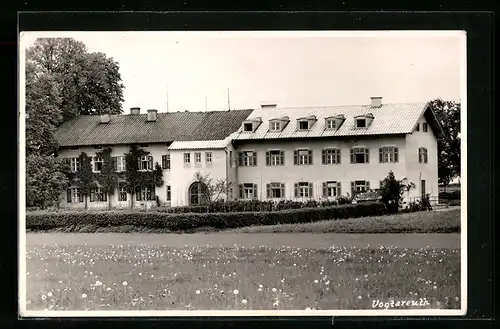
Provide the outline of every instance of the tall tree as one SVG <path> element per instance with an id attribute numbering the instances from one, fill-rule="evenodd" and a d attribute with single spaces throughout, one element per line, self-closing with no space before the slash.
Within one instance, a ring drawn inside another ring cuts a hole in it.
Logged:
<path id="1" fill-rule="evenodd" d="M 441 99 L 437 99 L 430 102 L 430 106 L 436 115 L 437 119 L 441 125 L 444 132 L 444 137 L 438 139 L 438 150 L 439 154 L 438 159 L 438 172 L 439 182 L 446 186 L 453 179 L 460 176 L 461 167 L 460 152 L 461 141 L 460 138 L 460 117 L 461 105 L 459 102 L 449 101 L 445 101 Z"/>
<path id="2" fill-rule="evenodd" d="M 83 43 L 70 38 L 41 38 L 36 40 L 33 46 L 27 50 L 27 62 L 32 64 L 38 73 L 47 73 L 54 76 L 60 87 L 60 94 L 62 99 L 61 110 L 63 121 L 67 121 L 77 115 L 85 114 L 97 114 L 104 113 L 117 114 L 122 112 L 123 92 L 124 87 L 121 81 L 121 76 L 119 70 L 119 64 L 112 58 L 108 58 L 104 53 L 89 53 Z"/>

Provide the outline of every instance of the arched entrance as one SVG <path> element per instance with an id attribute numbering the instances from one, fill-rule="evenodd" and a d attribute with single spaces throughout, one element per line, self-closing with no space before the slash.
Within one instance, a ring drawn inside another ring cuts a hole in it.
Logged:
<path id="1" fill-rule="evenodd" d="M 189 204 L 192 205 L 197 205 L 204 204 L 207 200 L 207 193 L 208 189 L 206 185 L 204 183 L 200 182 L 195 182 L 190 185 L 189 190 Z"/>

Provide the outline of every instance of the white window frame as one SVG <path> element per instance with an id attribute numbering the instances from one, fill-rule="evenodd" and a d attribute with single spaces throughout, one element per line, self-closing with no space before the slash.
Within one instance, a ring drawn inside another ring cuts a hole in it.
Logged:
<path id="1" fill-rule="evenodd" d="M 298 160 L 298 165 L 308 165 L 309 163 L 309 150 L 298 150 L 298 155 L 297 153 Z"/>
<path id="2" fill-rule="evenodd" d="M 397 147 L 393 146 L 386 146 L 382 147 L 382 155 L 383 163 L 395 163 L 395 156 Z"/>
<path id="3" fill-rule="evenodd" d="M 368 191 L 367 186 L 368 185 L 366 180 L 364 181 L 360 181 L 356 180 L 355 182 L 354 180 L 354 187 L 355 187 L 354 191 L 358 193 L 360 192 L 364 192 Z M 359 182 L 363 182 L 363 184 L 358 184 Z"/>
<path id="4" fill-rule="evenodd" d="M 253 151 L 242 151 L 241 153 L 242 161 L 241 166 L 247 167 L 254 166 L 255 160 L 254 162 L 255 152 Z"/>
<path id="5" fill-rule="evenodd" d="M 270 150 L 269 153 L 269 158 L 270 156 L 269 163 L 270 161 L 270 166 L 280 166 L 281 164 L 281 151 L 277 150 Z"/>
<path id="6" fill-rule="evenodd" d="M 244 183 L 243 186 L 243 198 L 249 200 L 254 199 L 254 184 L 252 183 Z"/>
<path id="7" fill-rule="evenodd" d="M 311 183 L 307 182 L 298 182 L 298 197 L 303 198 L 308 198 L 313 197 L 309 195 L 310 186 L 308 185 Z"/>
<path id="8" fill-rule="evenodd" d="M 126 202 L 128 199 L 128 194 L 124 185 L 118 187 L 118 202 Z M 123 199 L 122 197 L 123 193 L 125 197 Z"/>
<path id="9" fill-rule="evenodd" d="M 277 121 L 271 121 L 270 124 L 270 131 L 274 132 L 279 131 L 281 131 L 281 122 Z"/>
<path id="10" fill-rule="evenodd" d="M 80 203 L 80 201 L 81 189 L 77 187 L 71 187 L 70 189 L 71 199 L 71 203 Z"/>
<path id="11" fill-rule="evenodd" d="M 116 157 L 117 165 L 117 172 L 122 172 L 126 170 L 126 157 L 124 156 L 118 156 Z"/>
<path id="12" fill-rule="evenodd" d="M 370 153 L 368 148 L 364 147 L 355 147 L 353 148 L 354 158 L 354 162 L 351 161 L 352 164 L 365 164 L 369 163 L 369 159 Z M 358 154 L 362 154 L 364 155 L 363 159 L 364 161 L 362 162 L 358 162 L 356 156 Z"/>
<path id="13" fill-rule="evenodd" d="M 341 155 L 340 154 L 340 150 L 335 148 L 330 148 L 332 149 L 325 149 L 325 164 L 338 164 L 337 160 L 337 156 Z"/>
<path id="14" fill-rule="evenodd" d="M 337 129 L 337 120 L 333 119 L 327 119 L 326 121 L 326 125 L 327 129 Z"/>
<path id="15" fill-rule="evenodd" d="M 271 194 L 268 198 L 284 198 L 284 195 L 280 195 L 282 194 L 282 187 L 283 183 L 272 182 L 268 184 L 271 186 L 269 186 Z M 274 196 L 274 193 L 276 190 L 279 191 L 280 196 Z M 284 188 L 283 191 L 284 193 Z"/>
<path id="16" fill-rule="evenodd" d="M 185 164 L 189 164 L 191 161 L 190 162 L 191 157 L 189 156 L 192 154 L 188 153 L 184 153 L 184 162 Z"/>
<path id="17" fill-rule="evenodd" d="M 201 152 L 195 152 L 194 155 L 195 159 L 195 163 L 201 163 Z"/>
<path id="18" fill-rule="evenodd" d="M 427 148 L 423 147 L 420 147 L 419 150 L 419 163 L 424 163 L 424 164 L 428 163 L 428 152 Z"/>
<path id="19" fill-rule="evenodd" d="M 153 195 L 153 191 L 152 187 L 148 186 L 142 186 L 140 190 L 141 196 L 141 200 L 144 201 L 153 201 L 154 199 Z M 149 191 L 150 198 L 148 199 L 147 197 Z"/>
<path id="20" fill-rule="evenodd" d="M 140 170 L 152 170 L 152 168 L 150 166 L 150 160 L 148 155 L 144 155 L 140 157 L 140 163 L 141 165 Z"/>
<path id="21" fill-rule="evenodd" d="M 70 168 L 71 172 L 77 172 L 81 169 L 80 158 L 78 157 L 72 157 L 74 158 L 70 158 Z"/>
<path id="22" fill-rule="evenodd" d="M 205 152 L 205 159 L 207 163 L 212 163 L 212 152 Z"/>
<path id="23" fill-rule="evenodd" d="M 327 187 L 327 197 L 338 197 L 338 183 L 335 181 L 328 181 L 327 183 L 326 181 Z"/>
<path id="24" fill-rule="evenodd" d="M 104 162 L 102 158 L 103 157 L 96 156 L 94 157 L 93 158 L 93 163 L 94 171 L 97 172 L 101 172 L 103 168 Z M 100 163 L 101 169 L 99 170 L 97 170 L 97 163 Z"/>
<path id="25" fill-rule="evenodd" d="M 108 196 L 103 192 L 102 188 L 98 186 L 99 187 L 92 188 L 91 191 L 91 195 L 93 191 L 95 196 L 95 200 L 91 202 L 106 202 Z"/>

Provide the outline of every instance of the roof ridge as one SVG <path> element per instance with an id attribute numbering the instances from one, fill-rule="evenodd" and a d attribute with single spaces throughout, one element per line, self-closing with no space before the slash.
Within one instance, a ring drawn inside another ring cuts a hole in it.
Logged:
<path id="1" fill-rule="evenodd" d="M 372 108 L 370 104 L 345 104 L 343 105 L 323 105 L 303 106 L 277 107 L 277 109 L 299 109 L 316 108 L 320 108 L 339 107 L 353 107 L 357 106 L 362 107 L 368 107 Z M 383 102 L 382 107 L 385 105 L 403 105 L 424 104 L 428 102 L 426 101 L 420 101 L 416 102 L 402 102 L 384 103 Z"/>

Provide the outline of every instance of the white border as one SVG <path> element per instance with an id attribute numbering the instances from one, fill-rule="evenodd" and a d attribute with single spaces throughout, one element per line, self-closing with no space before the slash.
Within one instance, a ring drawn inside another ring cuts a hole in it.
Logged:
<path id="1" fill-rule="evenodd" d="M 208 31 L 170 32 L 163 31 L 139 32 L 119 32 L 121 34 L 138 34 L 148 36 L 154 35 L 191 37 L 195 38 L 204 37 L 256 37 L 263 38 L 288 37 L 293 38 L 297 37 L 320 38 L 328 37 L 345 38 L 412 37 L 459 37 L 463 38 L 462 58 L 463 62 L 461 76 L 461 202 L 461 309 L 455 310 L 420 309 L 398 310 L 391 309 L 355 310 L 294 310 L 222 311 L 74 311 L 27 311 L 26 306 L 26 257 L 25 204 L 25 138 L 24 134 L 25 128 L 25 50 L 27 45 L 38 37 L 75 37 L 79 33 L 92 34 L 109 34 L 118 32 L 108 32 L 67 31 L 63 32 L 20 32 L 19 37 L 19 90 L 18 135 L 19 167 L 18 178 L 19 222 L 19 275 L 18 279 L 19 285 L 19 316 L 24 318 L 75 317 L 183 317 L 206 316 L 231 317 L 240 316 L 391 316 L 456 316 L 465 315 L 467 310 L 467 181 L 467 126 L 466 49 L 466 31 L 345 31 L 341 32 L 331 31 L 242 31 L 212 32 Z"/>

